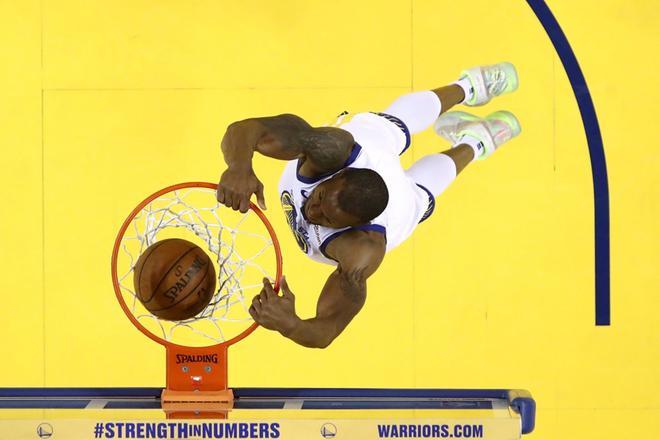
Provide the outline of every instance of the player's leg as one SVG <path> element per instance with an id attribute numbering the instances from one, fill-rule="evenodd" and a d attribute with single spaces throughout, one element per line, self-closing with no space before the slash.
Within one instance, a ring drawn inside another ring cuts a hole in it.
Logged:
<path id="1" fill-rule="evenodd" d="M 469 115 L 470 119 L 466 121 L 460 121 L 454 127 L 453 131 L 447 128 L 452 140 L 458 139 L 450 150 L 422 157 L 406 170 L 406 174 L 416 183 L 434 197 L 438 196 L 454 181 L 456 177 L 465 167 L 476 159 L 482 159 L 488 157 L 498 148 L 521 132 L 520 125 L 514 115 L 508 112 L 496 112 L 483 119 Z"/>
<path id="2" fill-rule="evenodd" d="M 440 114 L 444 113 L 454 106 L 463 103 L 465 100 L 466 95 L 463 87 L 457 83 L 452 84 L 434 89 L 432 91 L 439 99 L 441 103 L 441 107 Z"/>
<path id="3" fill-rule="evenodd" d="M 414 92 L 401 96 L 394 101 L 383 113 L 396 117 L 406 125 L 410 134 L 414 134 L 423 131 L 433 124 L 440 115 L 456 105 L 462 103 L 469 105 L 483 105 L 496 96 L 514 91 L 518 85 L 518 78 L 514 66 L 509 63 L 500 63 L 492 66 L 480 66 L 465 70 L 458 81 L 452 84 L 429 91 Z"/>
<path id="4" fill-rule="evenodd" d="M 454 147 L 449 150 L 439 153 L 427 155 L 418 160 L 406 170 L 406 174 L 419 186 L 429 194 L 430 198 L 430 202 L 444 192 L 449 185 L 455 180 L 457 176 L 467 165 L 473 161 L 475 152 L 472 147 L 466 144 L 461 144 Z"/>
<path id="5" fill-rule="evenodd" d="M 455 169 L 455 177 L 469 164 L 474 160 L 475 155 L 475 151 L 470 145 L 466 144 L 459 144 L 447 150 L 437 154 L 440 155 L 444 155 L 449 157 L 453 161 Z M 417 163 L 421 161 L 421 159 L 416 162 Z"/>
<path id="6" fill-rule="evenodd" d="M 450 102 L 442 102 L 437 94 L 431 91 L 422 91 L 405 94 L 399 97 L 379 115 L 383 116 L 387 115 L 395 117 L 403 123 L 411 135 L 423 131 L 433 124 L 441 113 L 444 106 L 452 107 Z"/>
<path id="7" fill-rule="evenodd" d="M 435 122 L 440 115 L 454 106 L 463 102 L 465 98 L 465 94 L 460 85 L 453 84 L 428 91 L 423 91 L 410 93 L 400 96 L 389 106 L 382 113 L 393 116 L 397 118 L 405 124 L 411 134 L 415 134 L 425 130 Z"/>

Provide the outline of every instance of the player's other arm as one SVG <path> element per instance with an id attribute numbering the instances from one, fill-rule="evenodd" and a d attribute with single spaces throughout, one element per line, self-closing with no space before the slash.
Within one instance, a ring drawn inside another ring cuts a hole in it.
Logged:
<path id="1" fill-rule="evenodd" d="M 306 164 L 306 168 L 313 173 L 323 173 L 339 170 L 349 155 L 354 142 L 351 134 L 343 130 L 332 127 L 324 127 L 314 128 L 301 118 L 290 113 L 271 117 L 252 118 L 230 124 L 221 142 L 221 150 L 228 167 L 221 177 L 218 193 L 218 200 L 227 206 L 245 213 L 248 208 L 250 195 L 256 194 L 259 205 L 264 208 L 263 186 L 253 171 L 252 160 L 255 151 L 272 158 L 283 160 L 302 159 Z"/>
<path id="2" fill-rule="evenodd" d="M 354 231 L 345 234 L 335 240 L 328 246 L 327 252 L 340 263 L 327 280 L 320 295 L 317 305 L 316 316 L 310 319 L 300 319 L 295 312 L 295 297 L 284 280 L 282 287 L 282 297 L 277 296 L 268 285 L 253 301 L 250 311 L 255 321 L 267 328 L 278 331 L 284 336 L 303 346 L 314 348 L 325 348 L 343 331 L 364 305 L 366 298 L 366 281 L 378 268 L 385 254 L 385 237 L 377 232 Z"/>

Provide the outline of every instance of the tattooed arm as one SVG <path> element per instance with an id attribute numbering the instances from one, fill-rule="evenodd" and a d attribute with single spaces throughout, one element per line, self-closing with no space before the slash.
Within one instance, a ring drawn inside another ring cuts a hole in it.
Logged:
<path id="1" fill-rule="evenodd" d="M 269 329 L 278 331 L 284 336 L 303 346 L 314 348 L 325 348 L 341 333 L 362 308 L 366 299 L 366 280 L 379 266 L 385 254 L 385 238 L 382 233 L 371 231 L 352 231 L 344 234 L 331 242 L 325 251 L 338 262 L 337 269 L 330 275 L 323 288 L 317 304 L 316 317 L 309 319 L 300 319 L 295 312 L 295 298 L 284 279 L 282 286 L 282 296 L 277 296 L 267 282 L 261 293 L 254 298 L 250 312 L 256 322 Z"/>
<path id="2" fill-rule="evenodd" d="M 302 164 L 300 172 L 309 177 L 339 170 L 350 155 L 354 142 L 352 135 L 347 131 L 333 127 L 312 127 L 300 117 L 290 114 L 284 114 L 276 116 L 248 119 L 231 123 L 221 141 L 221 148 L 227 168 L 221 176 L 217 196 L 219 202 L 241 212 L 247 212 L 251 195 L 255 194 L 259 205 L 265 209 L 263 185 L 254 172 L 252 165 L 252 159 L 255 151 L 261 154 L 275 159 L 286 160 L 300 159 Z"/>

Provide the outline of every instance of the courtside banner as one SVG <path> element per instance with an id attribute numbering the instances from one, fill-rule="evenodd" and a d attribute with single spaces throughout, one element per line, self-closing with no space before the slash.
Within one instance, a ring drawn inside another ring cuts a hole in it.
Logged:
<path id="1" fill-rule="evenodd" d="M 490 439 L 507 440 L 520 438 L 521 432 L 520 418 L 515 417 L 510 419 L 388 419 L 373 420 L 337 419 L 295 420 L 288 419 L 276 420 L 133 420 L 57 419 L 51 420 L 0 420 L 0 438 L 18 440 L 50 439 L 54 440 L 101 439 L 185 439 L 189 440 L 208 439 L 268 439 L 301 440 L 327 439 L 344 440 L 415 439 Z"/>

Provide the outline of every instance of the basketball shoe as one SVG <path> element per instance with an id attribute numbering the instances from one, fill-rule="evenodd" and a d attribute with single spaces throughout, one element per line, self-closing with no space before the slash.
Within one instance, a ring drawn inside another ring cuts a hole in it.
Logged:
<path id="1" fill-rule="evenodd" d="M 459 145 L 464 137 L 468 136 L 478 141 L 477 149 L 478 151 L 476 159 L 484 159 L 489 156 L 499 147 L 521 133 L 521 127 L 517 118 L 511 113 L 507 111 L 500 111 L 493 113 L 482 119 L 469 113 L 456 111 L 442 114 L 436 121 L 434 125 L 435 132 L 455 145 Z"/>
<path id="2" fill-rule="evenodd" d="M 471 97 L 465 100 L 464 104 L 471 106 L 477 106 L 486 104 L 494 97 L 515 91 L 519 86 L 518 76 L 514 65 L 508 62 L 504 62 L 493 65 L 473 67 L 462 72 L 460 78 L 461 80 L 465 78 L 469 80 L 473 92 Z"/>

